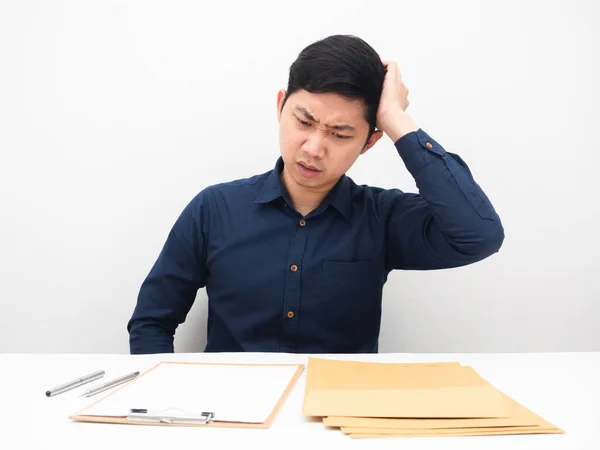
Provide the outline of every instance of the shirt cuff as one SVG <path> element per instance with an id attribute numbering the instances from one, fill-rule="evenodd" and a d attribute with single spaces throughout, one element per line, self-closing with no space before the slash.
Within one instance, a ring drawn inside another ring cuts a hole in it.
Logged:
<path id="1" fill-rule="evenodd" d="M 446 150 L 430 136 L 420 128 L 418 130 L 406 134 L 396 141 L 394 145 L 404 162 L 408 170 L 414 175 L 430 163 L 437 159 L 446 157 Z"/>

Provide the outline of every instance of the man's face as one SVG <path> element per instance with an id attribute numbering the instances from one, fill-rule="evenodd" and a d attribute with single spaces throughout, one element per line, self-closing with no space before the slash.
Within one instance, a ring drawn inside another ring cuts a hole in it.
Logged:
<path id="1" fill-rule="evenodd" d="M 381 131 L 376 131 L 367 143 L 369 125 L 365 118 L 365 105 L 361 100 L 349 100 L 335 93 L 315 94 L 302 90 L 295 92 L 288 98 L 282 112 L 281 107 L 285 99 L 286 92 L 282 89 L 278 94 L 278 118 L 280 125 L 280 148 L 284 164 L 284 179 L 287 183 L 291 182 L 315 192 L 330 190 L 343 174 L 347 172 L 361 154 L 367 151 L 381 136 Z"/>

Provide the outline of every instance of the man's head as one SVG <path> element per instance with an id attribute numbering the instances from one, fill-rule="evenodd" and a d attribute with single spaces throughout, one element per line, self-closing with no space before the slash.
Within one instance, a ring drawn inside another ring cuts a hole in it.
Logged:
<path id="1" fill-rule="evenodd" d="M 316 42 L 305 48 L 291 66 L 287 91 L 279 91 L 277 99 L 278 118 L 280 125 L 280 146 L 285 168 L 284 179 L 314 191 L 325 191 L 331 188 L 337 181 L 353 164 L 359 156 L 373 146 L 382 135 L 382 131 L 376 130 L 376 117 L 385 74 L 385 68 L 379 56 L 372 47 L 358 37 L 337 35 Z"/>

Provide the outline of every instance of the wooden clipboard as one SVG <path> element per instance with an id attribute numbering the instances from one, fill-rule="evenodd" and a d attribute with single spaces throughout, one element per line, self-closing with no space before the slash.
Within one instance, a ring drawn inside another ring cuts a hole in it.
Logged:
<path id="1" fill-rule="evenodd" d="M 176 362 L 164 361 L 157 364 L 131 381 L 125 384 L 114 391 L 83 409 L 70 416 L 69 419 L 74 421 L 115 424 L 145 425 L 158 426 L 202 427 L 219 427 L 252 428 L 264 429 L 269 428 L 293 387 L 298 380 L 304 368 L 304 364 L 275 364 L 233 363 L 214 363 L 192 362 Z M 118 416 L 97 416 L 85 415 L 86 411 L 120 391 L 126 388 L 140 379 L 158 368 L 164 364 L 198 365 L 225 366 L 249 366 L 272 367 L 279 367 L 284 366 L 297 368 L 278 401 L 266 420 L 261 423 L 229 422 L 223 421 L 217 421 L 206 423 L 171 423 L 153 422 L 138 420 L 130 420 L 126 417 Z"/>

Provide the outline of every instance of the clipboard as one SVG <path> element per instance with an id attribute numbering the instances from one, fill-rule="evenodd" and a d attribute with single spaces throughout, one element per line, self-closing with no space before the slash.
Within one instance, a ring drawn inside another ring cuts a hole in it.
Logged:
<path id="1" fill-rule="evenodd" d="M 299 378 L 304 368 L 304 364 L 257 364 L 168 362 L 162 361 L 128 383 L 83 409 L 70 416 L 70 420 L 81 422 L 163 426 L 265 428 L 269 428 L 291 390 Z M 232 413 L 232 408 L 238 408 L 238 417 L 244 417 L 243 412 L 260 418 L 251 422 L 224 419 L 219 404 L 224 405 L 229 417 L 236 417 L 236 413 Z M 183 375 L 176 384 L 164 382 L 175 374 Z M 227 382 L 238 378 L 240 374 L 248 376 L 246 384 L 242 378 L 234 385 Z M 200 401 L 194 402 L 194 398 L 205 394 L 208 404 L 204 404 Z M 253 405 L 263 413 L 252 413 L 249 401 L 254 401 Z M 172 394 L 176 400 L 172 403 L 164 402 Z M 212 378 L 223 382 L 203 384 Z M 154 386 L 155 390 L 151 395 L 147 395 L 148 388 Z M 190 388 L 183 396 L 182 392 L 185 387 Z M 147 401 L 139 401 L 145 394 Z M 126 402 L 136 398 L 135 404 Z M 210 375 L 203 379 L 206 374 Z"/>

